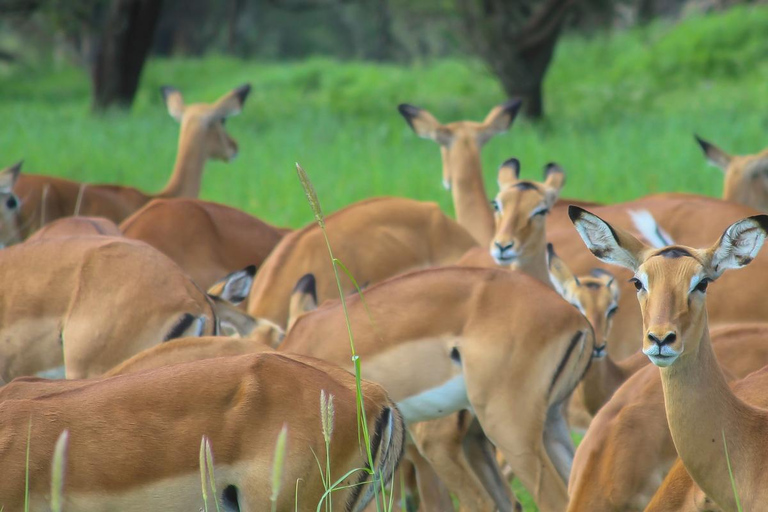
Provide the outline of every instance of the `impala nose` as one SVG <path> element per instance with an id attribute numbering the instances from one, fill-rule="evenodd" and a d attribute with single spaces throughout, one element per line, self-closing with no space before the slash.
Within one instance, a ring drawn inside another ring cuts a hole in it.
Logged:
<path id="1" fill-rule="evenodd" d="M 514 245 L 514 242 L 510 242 L 510 243 L 505 245 L 498 242 L 494 241 L 494 244 L 496 247 L 502 254 L 508 250 L 512 249 Z"/>
<path id="2" fill-rule="evenodd" d="M 676 341 L 676 332 L 669 331 L 661 337 L 650 331 L 647 336 L 650 341 L 661 347 L 665 345 L 670 345 Z"/>

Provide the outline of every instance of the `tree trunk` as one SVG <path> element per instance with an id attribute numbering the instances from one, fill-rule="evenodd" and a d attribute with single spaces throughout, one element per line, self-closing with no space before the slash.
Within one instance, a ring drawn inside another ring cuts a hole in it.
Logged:
<path id="1" fill-rule="evenodd" d="M 95 111 L 103 111 L 113 106 L 124 108 L 130 108 L 136 94 L 142 70 L 150 49 L 162 6 L 162 0 L 113 0 L 106 17 L 103 30 L 97 43 L 95 59 L 92 65 L 92 85 L 93 101 L 92 106 Z"/>
<path id="2" fill-rule="evenodd" d="M 544 115 L 543 84 L 567 11 L 576 0 L 457 0 L 471 43 L 499 78 L 507 95 L 523 99 L 523 112 L 529 119 L 541 119 Z"/>

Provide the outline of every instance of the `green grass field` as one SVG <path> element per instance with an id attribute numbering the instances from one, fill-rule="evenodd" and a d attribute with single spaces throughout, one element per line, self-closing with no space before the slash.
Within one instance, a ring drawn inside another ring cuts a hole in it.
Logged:
<path id="1" fill-rule="evenodd" d="M 149 191 L 159 190 L 169 175 L 175 155 L 178 127 L 165 111 L 157 88 L 166 83 L 180 88 L 188 102 L 210 101 L 244 81 L 254 85 L 243 114 L 227 123 L 229 131 L 240 142 L 240 157 L 232 164 L 209 163 L 201 196 L 238 207 L 275 224 L 300 226 L 313 219 L 295 172 L 294 162 L 300 162 L 312 178 L 326 213 L 372 195 L 397 195 L 435 201 L 451 212 L 450 195 L 442 190 L 439 152 L 435 143 L 418 139 L 395 110 L 398 103 L 407 102 L 427 108 L 444 122 L 465 118 L 481 120 L 492 106 L 507 100 L 496 80 L 478 60 L 447 60 L 411 65 L 379 65 L 318 59 L 289 63 L 266 63 L 211 56 L 201 60 L 153 60 L 147 69 L 132 113 L 91 117 L 87 74 L 80 70 L 40 63 L 25 68 L 0 69 L 1 167 L 23 158 L 27 172 L 56 174 L 79 180 L 131 184 Z M 517 120 L 510 131 L 489 142 L 483 154 L 486 182 L 493 188 L 496 165 L 513 155 L 521 159 L 525 177 L 538 178 L 545 163 L 557 160 L 569 174 L 564 195 L 612 203 L 659 191 L 690 191 L 719 196 L 722 178 L 720 171 L 707 166 L 692 136 L 695 132 L 734 153 L 754 152 L 767 146 L 768 126 L 768 7 L 734 9 L 725 14 L 694 18 L 675 26 L 662 23 L 621 33 L 565 38 L 559 48 L 546 83 L 547 121 L 537 124 Z M 526 510 L 534 510 L 526 496 Z"/>

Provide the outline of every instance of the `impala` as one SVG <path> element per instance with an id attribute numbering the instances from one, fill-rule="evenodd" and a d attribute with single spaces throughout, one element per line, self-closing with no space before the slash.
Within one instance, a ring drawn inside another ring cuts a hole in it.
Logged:
<path id="1" fill-rule="evenodd" d="M 678 459 L 651 501 L 647 508 L 647 512 L 722 512 L 723 510 L 708 497 L 703 492 L 692 480 L 681 460 Z M 753 373 L 731 385 L 734 393 L 738 398 L 751 405 L 763 408 L 768 407 L 768 402 L 766 392 L 768 388 L 768 367 Z M 741 489 L 736 489 L 736 493 L 741 493 Z"/>
<path id="2" fill-rule="evenodd" d="M 768 501 L 768 480 L 761 472 L 761 466 L 768 457 L 764 441 L 768 425 L 768 411 L 747 405 L 732 393 L 718 364 L 710 341 L 706 304 L 706 288 L 728 269 L 741 268 L 753 261 L 762 246 L 768 227 L 768 215 L 759 215 L 740 220 L 728 227 L 717 242 L 706 250 L 677 245 L 654 251 L 625 231 L 612 227 L 600 218 L 577 207 L 571 207 L 569 214 L 590 251 L 603 261 L 628 268 L 633 272 L 643 319 L 643 351 L 660 372 L 668 422 L 676 450 L 693 479 L 709 497 L 727 510 L 736 510 L 735 496 L 729 480 L 732 476 L 745 508 L 755 510 Z M 733 473 L 730 477 L 723 446 L 718 439 L 727 441 Z"/>
<path id="3" fill-rule="evenodd" d="M 567 427 L 561 413 L 562 405 L 587 368 L 593 348 L 592 332 L 586 320 L 552 290 L 523 273 L 492 269 L 449 267 L 417 271 L 374 285 L 365 291 L 365 304 L 358 294 L 347 298 L 356 351 L 361 360 L 363 377 L 381 383 L 399 405 L 408 424 L 440 417 L 472 407 L 484 432 L 505 455 L 516 474 L 532 493 L 542 511 L 563 510 L 568 500 L 564 481 L 568 474 L 572 448 Z M 329 303 L 299 317 L 278 350 L 320 358 L 347 368 L 352 367 L 343 310 L 340 303 Z M 112 373 L 123 372 L 241 350 L 265 350 L 264 344 L 228 339 L 219 341 L 173 340 L 136 357 Z M 471 450 L 484 450 L 481 437 L 473 434 L 468 441 Z M 485 457 L 485 468 L 495 468 L 495 460 L 478 452 L 477 458 Z M 458 432 L 470 430 L 470 415 L 459 415 L 467 425 Z M 449 488 L 460 495 L 470 483 Z M 455 428 L 444 435 L 457 435 Z M 511 510 L 509 503 L 500 510 Z"/>
<path id="4" fill-rule="evenodd" d="M 660 194 L 621 204 L 595 207 L 590 210 L 616 227 L 638 231 L 631 212 L 646 209 L 675 242 L 694 247 L 709 243 L 721 234 L 726 227 L 737 220 L 758 213 L 749 207 L 712 198 L 681 194 Z M 716 325 L 744 322 L 760 322 L 768 318 L 768 301 L 754 300 L 762 295 L 768 283 L 768 255 L 759 255 L 753 265 L 738 273 L 726 274 L 712 291 L 708 300 L 711 322 Z M 609 340 L 608 351 L 615 360 L 622 360 L 634 354 L 638 349 L 634 336 L 643 329 L 638 302 L 634 300 L 635 288 L 628 280 L 633 276 L 624 268 L 613 268 L 602 262 L 597 262 L 598 267 L 612 270 L 620 287 L 619 308 L 614 318 Z M 547 221 L 547 237 L 577 275 L 586 274 L 596 266 L 596 260 L 585 246 L 573 228 L 570 219 L 557 207 L 552 212 Z"/>
<path id="5" fill-rule="evenodd" d="M 737 155 L 730 155 L 713 144 L 695 136 L 709 163 L 721 169 L 724 175 L 723 199 L 747 205 L 757 210 L 764 211 L 768 210 L 768 148 L 757 154 L 741 156 Z"/>
<path id="6" fill-rule="evenodd" d="M 593 347 L 592 331 L 584 317 L 546 286 L 524 273 L 490 269 L 450 267 L 413 272 L 370 287 L 365 293 L 365 304 L 358 295 L 347 300 L 357 354 L 361 357 L 363 376 L 382 384 L 398 403 L 408 423 L 438 418 L 471 406 L 487 437 L 498 447 L 543 511 L 564 509 L 568 500 L 564 480 L 568 474 L 573 450 L 561 407 L 587 368 Z M 303 353 L 351 368 L 342 305 L 330 304 L 300 317 L 279 347 L 281 351 Z M 495 467 L 493 458 L 486 464 Z"/>
<path id="7" fill-rule="evenodd" d="M 333 396 L 333 424 L 328 457 L 331 483 L 341 478 L 339 489 L 333 493 L 334 510 L 360 511 L 374 498 L 380 481 L 389 481 L 403 451 L 404 425 L 400 413 L 380 386 L 365 381 L 361 383 L 376 479 L 361 470 L 369 464 L 358 435 L 355 380 L 348 372 L 312 358 L 266 353 L 237 357 L 212 359 L 102 380 L 41 382 L 33 380 L 10 383 L 0 391 L 0 458 L 3 462 L 3 477 L 0 481 L 0 508 L 10 511 L 24 510 L 26 474 L 29 470 L 29 509 L 48 510 L 51 485 L 51 462 L 56 441 L 64 429 L 69 431 L 63 493 L 65 511 L 80 512 L 118 510 L 125 512 L 155 510 L 187 512 L 201 509 L 200 445 L 204 435 L 210 440 L 216 485 L 204 507 L 232 512 L 269 510 L 275 447 L 281 428 L 287 428 L 287 444 L 276 511 L 316 511 L 327 486 L 313 456 L 326 460 L 326 447 L 321 420 L 320 394 Z"/>
<path id="8" fill-rule="evenodd" d="M 155 197 L 198 197 L 204 165 L 209 158 L 228 161 L 237 155 L 237 144 L 227 133 L 223 124 L 226 118 L 240 113 L 250 89 L 250 85 L 244 85 L 223 96 L 213 104 L 195 104 L 185 105 L 181 93 L 170 87 L 161 88 L 170 115 L 181 123 L 181 128 L 176 162 L 167 185 L 157 195 L 150 195 L 128 186 L 80 183 L 52 176 L 20 174 L 18 166 L 11 174 L 13 183 L 12 189 L 17 199 L 11 220 L 5 223 L 2 243 L 8 245 L 22 241 L 44 224 L 58 218 L 73 215 L 102 216 L 117 224 Z M 0 183 L 9 181 L 6 176 Z"/>
<path id="9" fill-rule="evenodd" d="M 214 334 L 216 323 L 216 316 L 209 299 L 174 263 L 146 244 L 107 236 L 45 238 L 0 250 L 0 280 L 4 289 L 0 302 L 0 376 L 7 381 L 17 376 L 29 375 L 59 367 L 66 361 L 67 376 L 74 378 L 99 374 L 144 348 L 172 338 L 196 334 Z"/>
<path id="10" fill-rule="evenodd" d="M 100 217 L 64 217 L 51 222 L 45 225 L 30 236 L 26 241 L 31 242 L 45 238 L 60 237 L 83 236 L 97 236 L 102 235 L 120 237 L 122 234 L 118 226 L 108 219 Z"/>
<path id="11" fill-rule="evenodd" d="M 646 365 L 626 381 L 594 417 L 586 434 L 576 452 L 569 485 L 571 500 L 568 511 L 578 512 L 587 510 L 624 511 L 643 511 L 677 456 L 667 423 L 662 387 L 658 371 L 651 365 Z M 741 378 L 768 363 L 768 324 L 738 324 L 712 329 L 713 347 L 720 363 L 727 372 Z"/>
<path id="12" fill-rule="evenodd" d="M 375 198 L 356 203 L 328 216 L 325 221 L 325 228 L 336 257 L 344 264 L 360 285 L 376 282 L 412 269 L 453 263 L 475 244 L 474 240 L 462 227 L 442 213 L 436 204 L 400 198 Z M 291 292 L 300 277 L 308 273 L 315 274 L 317 298 L 320 303 L 329 298 L 338 298 L 338 291 L 323 232 L 315 222 L 304 228 L 286 235 L 269 255 L 258 271 L 248 300 L 247 311 L 251 316 L 267 319 L 283 327 L 287 326 L 289 305 Z M 353 283 L 340 271 L 344 290 L 354 290 Z"/>
<path id="13" fill-rule="evenodd" d="M 625 380 L 647 363 L 647 358 L 637 354 L 625 360 L 617 362 L 607 353 L 608 338 L 613 318 L 618 309 L 619 288 L 615 278 L 612 274 L 600 268 L 593 269 L 589 275 L 576 276 L 555 252 L 552 244 L 548 244 L 548 265 L 550 277 L 558 293 L 581 312 L 591 324 L 596 338 L 596 344 L 591 364 L 575 393 L 569 412 L 570 425 L 588 426 L 590 420 Z"/>
<path id="14" fill-rule="evenodd" d="M 153 200 L 121 223 L 120 228 L 126 237 L 146 242 L 167 255 L 186 271 L 201 288 L 208 288 L 225 275 L 249 265 L 260 266 L 287 231 L 270 225 L 246 213 L 224 205 L 191 198 L 170 198 Z"/>

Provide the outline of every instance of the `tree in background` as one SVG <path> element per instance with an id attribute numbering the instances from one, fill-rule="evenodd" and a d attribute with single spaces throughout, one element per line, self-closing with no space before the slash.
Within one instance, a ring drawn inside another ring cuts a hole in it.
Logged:
<path id="1" fill-rule="evenodd" d="M 105 15 L 101 32 L 98 36 L 91 71 L 93 98 L 92 105 L 94 110 L 101 111 L 113 106 L 129 108 L 132 104 L 137 91 L 142 70 L 150 50 L 162 7 L 162 0 L 112 0 Z"/>
<path id="2" fill-rule="evenodd" d="M 523 99 L 523 111 L 529 118 L 538 119 L 544 116 L 542 87 L 544 78 L 550 63 L 568 11 L 577 0 L 457 0 L 457 6 L 462 16 L 470 43 L 478 54 L 484 59 L 499 78 L 508 97 L 518 97 Z"/>

